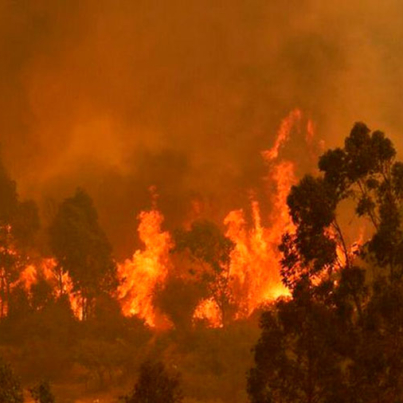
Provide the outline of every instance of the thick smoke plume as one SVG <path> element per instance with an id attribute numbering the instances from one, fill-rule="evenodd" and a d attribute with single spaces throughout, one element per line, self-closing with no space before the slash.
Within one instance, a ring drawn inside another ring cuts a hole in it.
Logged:
<path id="1" fill-rule="evenodd" d="M 180 225 L 194 215 L 196 205 L 199 213 L 221 222 L 227 212 L 248 204 L 248 190 L 259 192 L 265 169 L 259 152 L 271 148 L 279 121 L 297 106 L 316 123 L 316 130 L 329 148 L 341 142 L 356 119 L 364 121 L 372 128 L 382 128 L 398 144 L 403 125 L 402 71 L 403 47 L 402 2 L 397 0 L 324 2 L 317 0 L 293 1 L 234 0 L 212 1 L 108 1 L 0 0 L 0 132 L 3 158 L 24 197 L 34 197 L 46 212 L 52 203 L 70 194 L 76 186 L 84 186 L 94 198 L 104 226 L 115 247 L 118 257 L 127 256 L 133 251 L 136 213 L 150 205 L 149 186 L 156 185 L 159 195 L 159 206 L 166 216 L 168 226 Z M 294 144 L 293 158 L 303 162 L 308 157 L 300 153 L 298 139 Z"/>

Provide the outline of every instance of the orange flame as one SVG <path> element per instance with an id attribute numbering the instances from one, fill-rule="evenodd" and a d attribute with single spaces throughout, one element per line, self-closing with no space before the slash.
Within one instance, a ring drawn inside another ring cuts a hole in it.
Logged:
<path id="1" fill-rule="evenodd" d="M 221 317 L 221 313 L 216 303 L 213 298 L 209 298 L 201 301 L 197 307 L 193 315 L 193 320 L 206 321 L 208 327 L 216 328 L 223 327 Z"/>
<path id="2" fill-rule="evenodd" d="M 18 283 L 22 285 L 28 294 L 30 294 L 33 285 L 37 283 L 40 277 L 46 280 L 52 287 L 54 296 L 57 298 L 64 294 L 68 296 L 71 308 L 75 317 L 78 319 L 82 320 L 82 302 L 79 293 L 73 291 L 73 281 L 67 272 L 63 273 L 61 279 L 59 279 L 56 273 L 57 261 L 53 258 L 45 258 L 40 261 L 39 264 L 30 264 L 25 267 L 20 274 Z M 61 289 L 59 284 L 61 281 Z"/>
<path id="3" fill-rule="evenodd" d="M 291 132 L 294 126 L 299 125 L 302 118 L 302 113 L 299 109 L 295 109 L 289 113 L 287 117 L 283 119 L 279 128 L 274 146 L 271 149 L 263 151 L 262 153 L 265 160 L 270 161 L 277 159 L 279 154 L 280 149 L 286 144 L 290 137 Z"/>
<path id="4" fill-rule="evenodd" d="M 234 319 L 246 318 L 261 305 L 282 295 L 289 295 L 289 292 L 281 282 L 279 261 L 281 257 L 278 246 L 285 231 L 293 232 L 294 228 L 288 213 L 287 199 L 291 186 L 296 183 L 295 165 L 290 161 L 279 158 L 281 150 L 291 138 L 292 134 L 305 134 L 304 139 L 313 157 L 315 151 L 313 122 L 308 120 L 304 128 L 302 112 L 295 108 L 281 123 L 273 147 L 261 153 L 264 160 L 268 167 L 268 174 L 265 179 L 272 208 L 269 215 L 262 217 L 260 205 L 255 197 L 251 198 L 250 213 L 252 220 L 247 220 L 247 215 L 243 209 L 230 211 L 225 217 L 226 235 L 235 245 L 230 255 L 229 269 L 223 270 L 223 280 L 223 284 L 228 284 L 229 300 L 236 308 Z M 125 316 L 136 315 L 145 320 L 148 325 L 155 327 L 167 326 L 168 320 L 153 306 L 153 294 L 157 286 L 163 285 L 172 266 L 169 254 L 172 244 L 170 233 L 161 231 L 161 225 L 164 219 L 161 213 L 156 209 L 154 200 L 153 210 L 139 214 L 140 223 L 138 230 L 145 249 L 135 251 L 132 259 L 118 266 L 118 273 L 122 283 L 117 292 Z M 222 313 L 214 298 L 207 298 L 200 301 L 193 315 L 193 320 L 204 320 L 212 327 L 222 327 Z M 200 204 L 195 202 L 194 208 L 195 218 L 200 214 Z"/>
<path id="5" fill-rule="evenodd" d="M 267 225 L 263 226 L 259 203 L 255 200 L 251 199 L 252 227 L 249 229 L 243 209 L 231 211 L 224 219 L 224 224 L 227 228 L 226 235 L 234 242 L 235 246 L 230 257 L 231 292 L 238 308 L 235 318 L 242 318 L 247 317 L 257 308 L 266 302 L 282 295 L 289 295 L 288 291 L 281 282 L 279 261 L 281 256 L 278 247 L 283 233 L 293 229 L 286 202 L 291 186 L 296 183 L 295 168 L 293 163 L 289 161 L 278 161 L 280 150 L 289 140 L 293 130 L 301 131 L 302 113 L 299 109 L 295 109 L 282 121 L 273 147 L 261 153 L 269 168 L 269 175 L 265 178 L 269 187 L 275 189 L 274 196 L 272 200 L 272 211 L 267 220 Z M 198 306 L 194 315 L 195 319 L 207 319 L 212 327 L 222 326 L 218 306 L 213 307 L 214 300 L 203 300 Z M 309 147 L 313 140 L 314 133 L 312 122 L 308 121 L 305 139 Z"/>
<path id="6" fill-rule="evenodd" d="M 170 326 L 167 318 L 156 310 L 153 305 L 153 295 L 156 285 L 164 283 L 167 276 L 170 265 L 169 252 L 172 247 L 172 243 L 170 234 L 161 230 L 161 226 L 164 220 L 163 214 L 154 208 L 150 211 L 142 211 L 139 216 L 140 223 L 138 229 L 140 239 L 144 244 L 144 250 L 137 250 L 134 254 L 131 260 L 127 260 L 122 264 L 118 265 L 118 276 L 122 282 L 118 289 L 118 297 L 120 300 L 123 314 L 126 316 L 136 315 L 145 320 L 148 325 L 154 327 L 165 327 Z"/>

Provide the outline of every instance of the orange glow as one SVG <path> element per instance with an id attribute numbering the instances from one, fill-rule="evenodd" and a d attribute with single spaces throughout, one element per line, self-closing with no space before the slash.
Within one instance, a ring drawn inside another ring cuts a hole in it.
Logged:
<path id="1" fill-rule="evenodd" d="M 353 263 L 361 247 L 364 243 L 364 238 L 366 229 L 364 225 L 361 225 L 358 230 L 357 239 L 350 244 L 344 246 L 334 230 L 329 230 L 328 234 L 331 238 L 336 240 L 337 243 L 336 250 L 338 264 L 340 267 L 344 267 L 348 264 L 349 265 Z"/>
<path id="2" fill-rule="evenodd" d="M 267 166 L 268 172 L 264 179 L 271 208 L 268 215 L 262 216 L 260 204 L 256 197 L 251 197 L 249 210 L 239 209 L 228 212 L 223 222 L 226 229 L 225 235 L 234 242 L 234 248 L 230 255 L 229 269 L 222 267 L 223 284 L 227 284 L 230 302 L 235 310 L 233 319 L 247 318 L 258 308 L 267 302 L 290 293 L 282 283 L 280 275 L 280 264 L 281 254 L 277 248 L 285 231 L 293 232 L 294 228 L 288 213 L 287 199 L 291 186 L 297 182 L 294 163 L 283 158 L 281 152 L 294 133 L 303 138 L 310 152 L 314 153 L 314 126 L 312 121 L 303 119 L 302 111 L 295 109 L 281 123 L 273 147 L 260 153 Z M 135 251 L 133 258 L 118 266 L 118 274 L 122 283 L 117 291 L 124 315 L 128 316 L 135 315 L 143 319 L 149 326 L 162 328 L 170 325 L 163 313 L 157 311 L 153 304 L 153 296 L 156 286 L 163 285 L 173 265 L 170 259 L 169 252 L 173 245 L 170 234 L 161 230 L 164 217 L 154 206 L 153 210 L 140 213 L 138 233 L 145 248 Z M 222 327 L 222 313 L 216 301 L 213 297 L 200 300 L 192 319 L 206 321 L 210 327 Z M 198 217 L 201 211 L 200 202 L 196 201 L 192 204 L 193 218 Z M 188 218 L 185 223 L 188 228 L 191 223 Z"/>
<path id="3" fill-rule="evenodd" d="M 144 320 L 149 326 L 156 327 L 165 327 L 170 326 L 167 318 L 155 309 L 153 305 L 153 295 L 156 285 L 164 283 L 167 276 L 170 264 L 169 252 L 172 246 L 171 235 L 167 232 L 162 231 L 161 226 L 164 220 L 163 214 L 154 208 L 150 211 L 142 211 L 139 216 L 140 223 L 138 229 L 140 239 L 144 245 L 144 250 L 137 250 L 131 259 L 126 260 L 123 264 L 118 265 L 118 277 L 122 282 L 118 289 L 118 297 L 121 303 L 122 311 L 125 316 L 129 316 L 136 315 Z"/>
<path id="4" fill-rule="evenodd" d="M 264 227 L 262 220 L 259 202 L 252 198 L 250 206 L 252 218 L 252 225 L 248 225 L 244 210 L 240 209 L 229 212 L 223 221 L 227 229 L 226 236 L 232 240 L 235 245 L 230 257 L 230 286 L 233 299 L 237 307 L 236 319 L 248 317 L 257 308 L 268 301 L 289 293 L 281 281 L 279 261 L 281 257 L 278 247 L 283 233 L 293 229 L 286 202 L 291 186 L 296 183 L 295 168 L 292 162 L 279 159 L 280 151 L 290 139 L 293 130 L 301 131 L 302 112 L 296 108 L 282 121 L 273 147 L 261 153 L 269 171 L 265 179 L 271 196 L 272 209 Z M 198 305 L 194 318 L 208 319 L 211 326 L 215 327 L 222 326 L 219 311 L 212 300 L 204 300 Z M 308 122 L 308 132 L 305 139 L 310 144 L 313 140 L 313 124 Z"/>
<path id="5" fill-rule="evenodd" d="M 42 278 L 48 282 L 52 287 L 54 297 L 58 298 L 62 295 L 68 295 L 70 306 L 76 318 L 82 320 L 82 306 L 80 294 L 73 291 L 73 283 L 71 278 L 67 272 L 63 273 L 61 279 L 59 277 L 56 269 L 57 267 L 57 263 L 55 259 L 51 258 L 46 258 L 35 264 L 29 264 L 23 269 L 19 277 L 18 283 L 21 284 L 30 296 L 32 286 L 38 282 L 39 278 Z"/>
<path id="6" fill-rule="evenodd" d="M 31 290 L 32 285 L 36 284 L 38 280 L 37 275 L 37 271 L 36 267 L 32 265 L 27 265 L 24 270 L 21 272 L 19 280 L 27 292 Z"/>
<path id="7" fill-rule="evenodd" d="M 294 126 L 298 126 L 302 118 L 302 113 L 299 109 L 295 109 L 290 112 L 286 118 L 282 120 L 280 127 L 278 131 L 274 146 L 271 149 L 263 151 L 262 153 L 265 160 L 270 161 L 277 159 L 279 155 L 280 149 L 286 144 L 290 137 L 291 132 Z"/>
<path id="8" fill-rule="evenodd" d="M 194 312 L 193 319 L 196 320 L 206 321 L 208 327 L 216 328 L 223 327 L 221 317 L 221 313 L 216 303 L 213 298 L 209 298 L 201 301 Z"/>

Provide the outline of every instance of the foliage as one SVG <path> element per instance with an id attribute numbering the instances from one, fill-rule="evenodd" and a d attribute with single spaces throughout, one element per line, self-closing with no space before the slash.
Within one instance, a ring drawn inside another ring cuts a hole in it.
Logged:
<path id="1" fill-rule="evenodd" d="M 141 365 L 139 378 L 131 394 L 125 397 L 124 400 L 127 403 L 178 403 L 183 400 L 182 393 L 180 389 L 180 384 L 179 377 L 176 373 L 175 375 L 169 374 L 163 363 L 147 361 Z"/>
<path id="2" fill-rule="evenodd" d="M 280 248 L 283 254 L 281 272 L 284 283 L 292 292 L 292 299 L 278 301 L 270 312 L 266 312 L 261 319 L 262 336 L 254 349 L 255 363 L 248 376 L 248 393 L 253 403 L 285 401 L 290 402 L 400 402 L 403 398 L 403 344 L 401 340 L 403 313 L 403 252 L 403 163 L 395 161 L 396 152 L 390 140 L 380 131 L 371 132 L 363 123 L 357 123 L 345 141 L 344 147 L 328 151 L 319 159 L 320 176 L 306 175 L 291 191 L 287 201 L 296 232 L 284 234 Z M 356 218 L 367 222 L 369 240 L 361 245 L 352 253 L 347 241 L 346 230 L 341 224 L 343 214 L 351 207 Z"/>
<path id="3" fill-rule="evenodd" d="M 27 258 L 24 252 L 32 245 L 35 234 L 39 227 L 39 221 L 37 207 L 33 201 L 20 201 L 18 196 L 16 183 L 9 176 L 2 164 L 0 162 L 0 193 L 1 197 L 0 204 L 0 318 L 4 318 L 10 307 L 10 302 L 11 288 L 18 278 L 21 270 L 25 263 Z M 16 248 L 20 250 L 16 254 Z"/>
<path id="4" fill-rule="evenodd" d="M 206 284 L 210 294 L 219 308 L 222 316 L 222 323 L 225 324 L 229 322 L 233 305 L 229 289 L 231 279 L 229 270 L 230 258 L 230 254 L 234 247 L 233 243 L 230 239 L 223 235 L 218 226 L 211 222 L 203 220 L 193 222 L 189 231 L 183 230 L 177 231 L 175 235 L 175 247 L 173 252 L 182 252 L 187 251 L 192 259 L 198 263 L 202 273 L 193 272 L 194 275 L 199 275 L 201 281 Z"/>
<path id="5" fill-rule="evenodd" d="M 111 247 L 99 224 L 96 210 L 90 197 L 82 189 L 78 189 L 73 197 L 64 200 L 59 209 L 50 228 L 50 242 L 52 250 L 58 261 L 61 273 L 68 272 L 74 283 L 73 291 L 80 293 L 83 301 L 83 319 L 88 318 L 93 313 L 95 297 L 104 292 L 110 291 L 116 286 L 115 265 L 111 253 Z"/>
<path id="6" fill-rule="evenodd" d="M 49 383 L 50 382 L 44 381 L 31 388 L 30 391 L 31 395 L 35 402 L 38 403 L 53 403 L 55 402 L 55 398 L 51 390 L 51 388 Z"/>
<path id="7" fill-rule="evenodd" d="M 18 380 L 9 365 L 0 358 L 0 403 L 23 403 L 23 396 L 22 389 Z"/>
<path id="8" fill-rule="evenodd" d="M 155 305 L 161 309 L 161 311 L 168 315 L 169 319 L 173 322 L 175 329 L 182 331 L 190 330 L 193 324 L 192 320 L 194 312 L 199 302 L 208 295 L 208 291 L 206 285 L 193 278 L 182 278 L 178 276 L 170 275 L 162 286 L 157 287 L 153 301 Z"/>

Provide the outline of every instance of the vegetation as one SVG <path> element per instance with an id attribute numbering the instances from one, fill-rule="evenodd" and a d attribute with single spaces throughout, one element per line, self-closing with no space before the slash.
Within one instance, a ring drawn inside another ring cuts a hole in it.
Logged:
<path id="1" fill-rule="evenodd" d="M 282 279 L 292 293 L 292 299 L 278 301 L 272 310 L 263 314 L 261 320 L 262 335 L 254 349 L 255 363 L 248 376 L 248 392 L 252 403 L 273 402 L 400 402 L 403 398 L 403 345 L 401 336 L 403 329 L 402 313 L 403 269 L 403 164 L 395 160 L 396 152 L 390 140 L 380 131 L 372 132 L 363 124 L 357 123 L 345 141 L 344 147 L 326 152 L 319 160 L 320 176 L 305 176 L 290 192 L 288 204 L 296 232 L 285 234 L 280 248 L 283 253 L 282 268 Z M 367 223 L 369 238 L 353 254 L 347 245 L 347 233 L 342 227 L 343 216 L 349 215 L 350 208 L 354 215 Z"/>
<path id="2" fill-rule="evenodd" d="M 138 381 L 131 394 L 125 397 L 124 400 L 127 403 L 180 403 L 183 399 L 178 376 L 169 374 L 162 362 L 154 362 L 147 361 L 141 365 Z"/>
<path id="3" fill-rule="evenodd" d="M 20 202 L 16 189 L 16 183 L 8 175 L 4 167 L 0 164 L 0 259 L 0 319 L 4 317 L 13 308 L 10 306 L 11 292 L 11 284 L 17 280 L 21 269 L 26 262 L 26 250 L 31 244 L 34 236 L 39 226 L 39 221 L 37 207 L 33 201 Z M 16 255 L 15 251 L 17 247 L 21 252 Z"/>
<path id="4" fill-rule="evenodd" d="M 126 403 L 157 402 L 245 402 L 248 397 L 252 403 L 302 402 L 311 403 L 349 402 L 354 403 L 403 402 L 403 163 L 396 160 L 396 152 L 391 141 L 380 131 L 371 132 L 363 123 L 356 123 L 342 148 L 327 151 L 319 160 L 319 175 L 307 175 L 292 188 L 287 201 L 294 229 L 284 234 L 280 247 L 282 253 L 281 277 L 291 296 L 280 298 L 245 320 L 233 320 L 236 304 L 228 290 L 230 254 L 234 246 L 215 223 L 197 220 L 186 230 L 176 231 L 172 260 L 177 259 L 164 284 L 155 290 L 154 304 L 175 326 L 163 332 L 153 331 L 137 318 L 123 316 L 116 297 L 116 267 L 111 247 L 98 221 L 97 212 L 89 195 L 80 189 L 62 202 L 38 240 L 38 215 L 34 202 L 20 201 L 14 182 L 0 169 L 0 191 L 4 196 L 0 202 L 0 352 L 13 366 L 25 385 L 37 384 L 29 390 L 36 403 L 51 403 L 56 401 L 48 382 L 37 383 L 39 379 L 47 379 L 58 387 L 65 384 L 81 385 L 78 393 L 91 395 L 116 390 L 115 396 L 126 393 L 137 379 L 133 390 L 123 398 Z M 52 283 L 45 272 L 39 272 L 29 291 L 18 278 L 29 260 L 43 255 L 51 251 L 55 259 L 56 284 Z M 0 360 L 0 403 L 18 403 L 23 401 L 22 389 L 10 366 Z M 220 311 L 224 328 L 214 329 L 192 321 L 195 308 L 202 299 L 214 299 Z M 81 302 L 81 319 L 72 309 L 71 296 Z M 357 231 L 362 234 L 362 241 L 351 245 Z M 68 273 L 71 283 L 69 293 L 64 279 Z M 49 235 L 49 251 L 45 241 L 44 231 Z M 260 331 L 256 324 L 260 315 Z"/>
<path id="5" fill-rule="evenodd" d="M 14 374 L 10 366 L 6 363 L 0 358 L 0 403 L 23 403 L 23 396 L 22 389 L 20 385 L 19 381 Z"/>
<path id="6" fill-rule="evenodd" d="M 104 233 L 98 223 L 97 213 L 90 197 L 84 190 L 78 189 L 73 197 L 66 199 L 61 205 L 50 228 L 50 245 L 59 265 L 60 277 L 64 273 L 68 272 L 72 278 L 74 286 L 73 291 L 78 292 L 82 300 L 82 313 L 83 319 L 89 318 L 94 313 L 96 297 L 105 292 L 111 291 L 116 286 L 115 271 L 115 264 L 111 255 L 112 249 Z"/>
<path id="7" fill-rule="evenodd" d="M 45 381 L 43 381 L 31 389 L 30 390 L 31 395 L 35 402 L 36 403 L 53 403 L 55 402 L 55 398 L 51 390 L 51 388 L 49 382 Z"/>
<path id="8" fill-rule="evenodd" d="M 199 275 L 208 290 L 208 296 L 214 300 L 220 310 L 222 323 L 226 325 L 231 321 L 234 302 L 231 298 L 229 290 L 230 272 L 229 274 L 230 254 L 235 245 L 230 239 L 223 235 L 219 228 L 214 223 L 207 221 L 193 221 L 190 231 L 178 230 L 175 239 L 175 247 L 174 252 L 180 252 L 187 251 L 192 259 L 198 264 L 198 271 L 193 272 L 194 275 Z"/>

